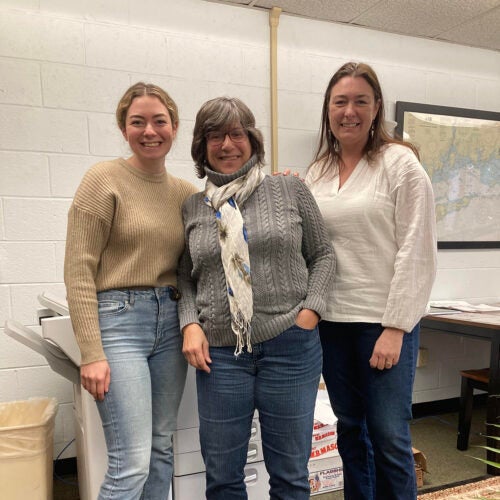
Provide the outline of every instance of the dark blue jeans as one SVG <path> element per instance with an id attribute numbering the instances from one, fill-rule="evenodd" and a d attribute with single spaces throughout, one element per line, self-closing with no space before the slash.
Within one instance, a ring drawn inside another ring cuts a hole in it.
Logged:
<path id="1" fill-rule="evenodd" d="M 323 373 L 334 412 L 338 418 L 338 446 L 343 463 L 345 500 L 416 500 L 416 483 L 409 425 L 411 418 L 412 393 L 419 342 L 419 325 L 411 333 L 405 333 L 399 363 L 388 370 L 381 371 L 370 368 L 369 361 L 376 341 L 384 329 L 380 324 L 360 323 L 336 323 L 321 321 L 320 326 L 320 335 L 323 351 Z"/>
<path id="2" fill-rule="evenodd" d="M 313 330 L 307 330 L 294 326 L 269 341 L 253 345 L 253 353 L 245 351 L 236 359 L 233 347 L 210 347 L 210 354 L 212 361 L 210 374 L 197 370 L 197 384 L 201 449 L 206 467 L 206 499 L 211 500 L 248 499 L 243 478 L 254 410 L 258 409 L 265 465 L 270 477 L 270 499 L 275 500 L 309 500 L 310 494 L 307 465 L 311 450 L 314 409 L 322 362 L 321 347 L 317 328 Z"/>

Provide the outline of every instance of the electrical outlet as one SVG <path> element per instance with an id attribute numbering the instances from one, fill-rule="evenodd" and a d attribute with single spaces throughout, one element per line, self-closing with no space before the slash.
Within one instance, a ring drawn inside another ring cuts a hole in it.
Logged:
<path id="1" fill-rule="evenodd" d="M 428 357 L 428 352 L 427 348 L 423 347 L 420 347 L 418 351 L 417 364 L 416 363 L 417 368 L 426 366 L 427 365 Z"/>

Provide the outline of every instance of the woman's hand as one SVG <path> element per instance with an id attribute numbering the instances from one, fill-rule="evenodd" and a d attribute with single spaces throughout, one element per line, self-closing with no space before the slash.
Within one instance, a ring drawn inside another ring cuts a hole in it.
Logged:
<path id="1" fill-rule="evenodd" d="M 209 353 L 209 343 L 200 325 L 195 323 L 187 324 L 183 329 L 183 334 L 184 338 L 182 351 L 189 364 L 196 368 L 204 371 L 210 374 L 210 367 L 207 365 L 211 363 L 211 359 Z"/>
<path id="2" fill-rule="evenodd" d="M 109 389 L 110 381 L 110 368 L 108 362 L 105 360 L 101 360 L 80 366 L 80 377 L 82 386 L 92 395 L 95 400 L 102 401 Z"/>
<path id="3" fill-rule="evenodd" d="M 299 177 L 300 179 L 300 175 L 299 172 L 296 171 L 292 173 L 290 169 L 284 169 L 286 170 L 282 171 L 275 172 L 271 175 L 276 176 L 282 175 L 287 176 L 291 175 L 295 177 Z M 303 180 L 302 178 L 301 180 Z"/>
<path id="4" fill-rule="evenodd" d="M 298 314 L 295 321 L 296 325 L 302 328 L 311 330 L 315 328 L 318 323 L 320 318 L 318 314 L 314 311 L 310 309 L 302 309 Z"/>
<path id="5" fill-rule="evenodd" d="M 385 328 L 376 342 L 374 348 L 372 355 L 369 361 L 371 368 L 376 368 L 380 370 L 389 369 L 391 368 L 399 362 L 400 355 L 403 341 L 404 331 L 396 328 Z"/>

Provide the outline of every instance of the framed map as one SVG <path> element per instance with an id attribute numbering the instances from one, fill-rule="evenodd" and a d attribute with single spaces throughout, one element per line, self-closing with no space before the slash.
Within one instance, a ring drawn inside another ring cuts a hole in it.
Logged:
<path id="1" fill-rule="evenodd" d="M 470 248 L 500 248 L 500 113 L 397 101 L 396 106 L 397 135 L 414 144 L 419 150 L 421 162 L 432 182 L 435 197 L 438 240 L 438 248 L 443 249 Z"/>

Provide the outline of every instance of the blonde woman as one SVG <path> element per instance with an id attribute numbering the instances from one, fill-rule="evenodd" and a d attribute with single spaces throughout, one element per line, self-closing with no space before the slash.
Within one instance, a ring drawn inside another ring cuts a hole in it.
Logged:
<path id="1" fill-rule="evenodd" d="M 116 113 L 118 125 L 133 154 L 127 159 L 121 158 L 96 164 L 85 175 L 76 193 L 69 212 L 65 262 L 65 276 L 70 314 L 82 357 L 80 370 L 82 386 L 96 399 L 108 448 L 108 468 L 98 499 L 129 499 L 166 500 L 169 491 L 173 467 L 172 434 L 176 427 L 177 412 L 184 386 L 187 365 L 181 353 L 182 342 L 177 313 L 178 292 L 176 286 L 177 262 L 184 248 L 181 207 L 185 199 L 197 190 L 191 185 L 166 173 L 166 157 L 176 136 L 178 125 L 178 107 L 167 93 L 155 85 L 139 82 L 128 89 L 119 102 Z"/>

